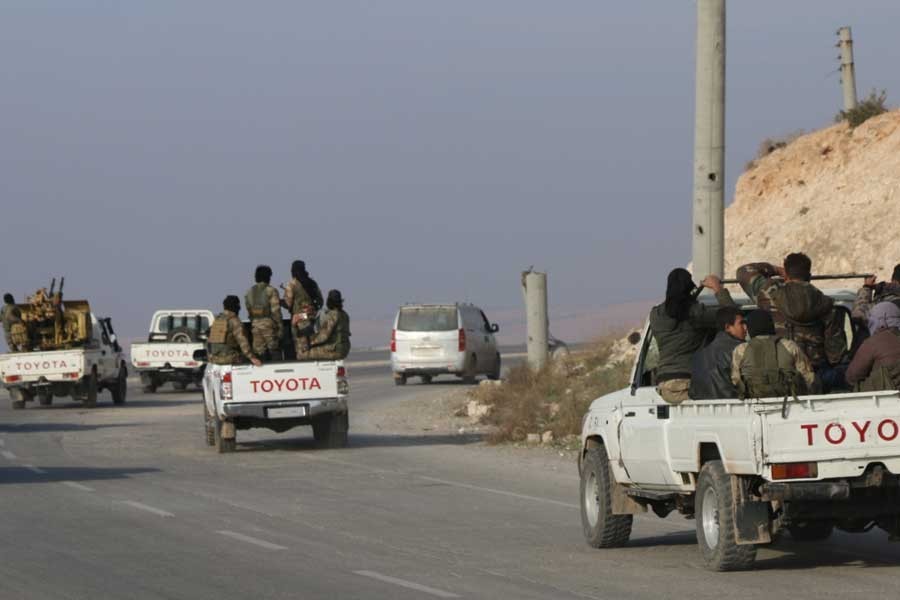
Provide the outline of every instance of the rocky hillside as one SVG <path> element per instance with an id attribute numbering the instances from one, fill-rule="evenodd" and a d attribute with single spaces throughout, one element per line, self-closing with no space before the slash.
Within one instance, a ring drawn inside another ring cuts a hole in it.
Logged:
<path id="1" fill-rule="evenodd" d="M 779 264 L 786 253 L 801 250 L 811 256 L 815 273 L 876 272 L 881 279 L 889 278 L 894 265 L 900 261 L 900 236 L 894 226 L 900 213 L 900 111 L 893 111 L 870 119 L 854 130 L 843 123 L 803 136 L 762 158 L 738 179 L 733 204 L 725 211 L 726 276 L 732 276 L 738 266 L 746 262 L 764 260 Z"/>

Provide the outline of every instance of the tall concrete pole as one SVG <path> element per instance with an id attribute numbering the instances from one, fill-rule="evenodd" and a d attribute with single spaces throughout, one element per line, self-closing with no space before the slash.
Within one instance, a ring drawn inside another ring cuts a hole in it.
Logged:
<path id="1" fill-rule="evenodd" d="M 529 366 L 536 371 L 546 364 L 548 357 L 548 336 L 549 332 L 547 294 L 547 275 L 543 273 L 528 271 L 523 274 L 526 310 L 527 346 L 527 357 Z"/>
<path id="2" fill-rule="evenodd" d="M 853 55 L 853 43 L 850 27 L 843 27 L 838 30 L 841 66 L 840 64 L 841 78 L 843 93 L 844 112 L 849 111 L 857 107 L 857 94 L 855 78 L 855 69 Z"/>
<path id="3" fill-rule="evenodd" d="M 725 35 L 726 13 L 725 0 L 697 0 L 694 163 L 693 182 L 693 269 L 695 277 L 703 277 L 709 274 L 724 275 L 724 211 L 725 127 L 725 68 L 726 58 Z"/>

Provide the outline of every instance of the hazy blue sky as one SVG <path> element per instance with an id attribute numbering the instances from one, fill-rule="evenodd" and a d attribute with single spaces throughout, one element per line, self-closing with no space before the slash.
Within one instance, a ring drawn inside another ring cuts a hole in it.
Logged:
<path id="1" fill-rule="evenodd" d="M 688 1 L 533 1 L 325 0 L 318 2 L 145 1 L 44 2 L 28 0 L 0 6 L 0 159 L 3 187 L 0 287 L 20 296 L 64 273 L 69 297 L 88 296 L 99 313 L 112 315 L 127 334 L 141 332 L 155 307 L 214 306 L 229 292 L 244 293 L 257 262 L 272 264 L 278 281 L 287 279 L 290 260 L 303 257 L 323 288 L 342 288 L 354 318 L 380 317 L 407 300 L 470 299 L 497 309 L 521 304 L 517 272 L 531 264 L 549 272 L 553 307 L 596 306 L 659 296 L 666 271 L 689 260 L 695 3 Z M 860 94 L 874 86 L 887 89 L 890 102 L 900 95 L 897 31 L 900 3 L 894 1 L 752 1 L 728 4 L 728 193 L 762 137 L 827 125 L 841 104 L 834 31 L 841 25 L 853 26 Z"/>

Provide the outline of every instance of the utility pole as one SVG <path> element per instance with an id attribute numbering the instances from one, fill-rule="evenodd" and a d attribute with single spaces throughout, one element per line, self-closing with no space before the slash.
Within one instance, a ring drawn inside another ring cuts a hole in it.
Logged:
<path id="1" fill-rule="evenodd" d="M 857 94 L 855 78 L 855 69 L 853 55 L 853 44 L 851 32 L 851 28 L 849 26 L 840 28 L 836 33 L 839 37 L 839 41 L 837 45 L 840 49 L 840 69 L 843 94 L 844 112 L 848 112 L 857 107 Z"/>
<path id="2" fill-rule="evenodd" d="M 693 169 L 693 234 L 692 253 L 694 275 L 701 278 L 711 273 L 722 277 L 724 269 L 724 215 L 725 85 L 726 41 L 725 37 L 726 11 L 725 0 L 697 0 L 694 162 Z"/>
<path id="3" fill-rule="evenodd" d="M 548 357 L 548 337 L 549 331 L 547 293 L 547 274 L 529 270 L 522 273 L 526 310 L 527 352 L 528 365 L 534 370 L 539 370 L 546 364 Z"/>

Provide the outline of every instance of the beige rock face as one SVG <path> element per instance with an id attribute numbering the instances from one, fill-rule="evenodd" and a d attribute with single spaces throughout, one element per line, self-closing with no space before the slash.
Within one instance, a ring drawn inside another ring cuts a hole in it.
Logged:
<path id="1" fill-rule="evenodd" d="M 762 260 L 779 264 L 787 253 L 800 250 L 812 257 L 814 273 L 874 272 L 882 279 L 889 279 L 894 265 L 900 262 L 900 238 L 894 225 L 900 215 L 900 111 L 893 111 L 869 120 L 853 131 L 844 123 L 803 136 L 758 161 L 756 166 L 742 175 L 737 182 L 734 202 L 725 212 L 726 277 L 733 277 L 737 267 L 744 263 Z M 857 287 L 860 281 L 848 281 L 822 287 Z"/>

